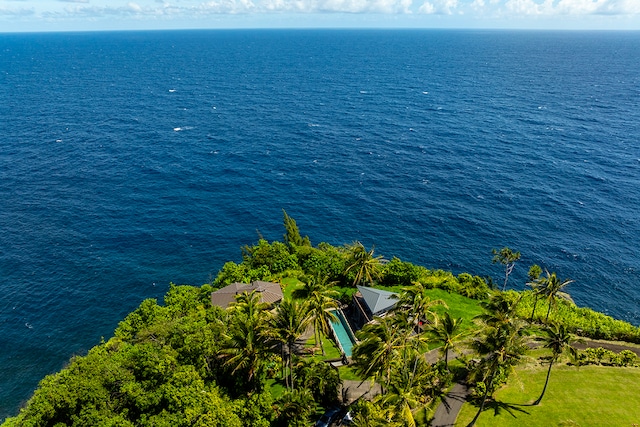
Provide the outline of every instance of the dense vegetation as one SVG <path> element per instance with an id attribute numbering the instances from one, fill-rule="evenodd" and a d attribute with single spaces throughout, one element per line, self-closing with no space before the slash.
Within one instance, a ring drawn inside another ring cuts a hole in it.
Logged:
<path id="1" fill-rule="evenodd" d="M 355 425 L 414 425 L 428 419 L 443 393 L 455 379 L 465 378 L 474 385 L 473 394 L 480 412 L 526 353 L 532 333 L 553 350 L 548 370 L 574 339 L 572 333 L 592 337 L 640 342 L 640 329 L 561 299 L 564 283 L 538 267 L 530 269 L 530 292 L 497 291 L 482 277 L 428 269 L 393 257 L 389 262 L 358 242 L 339 247 L 324 243 L 313 246 L 308 237 L 302 237 L 294 220 L 284 213 L 285 234 L 282 242 L 260 239 L 256 245 L 243 247 L 241 263 L 226 262 L 213 282 L 200 287 L 172 285 L 161 306 L 156 300 L 145 300 L 119 324 L 112 338 L 94 347 L 87 355 L 74 357 L 63 371 L 46 377 L 18 416 L 7 420 L 5 426 L 303 426 L 328 407 L 338 403 L 341 380 L 337 369 L 324 362 L 333 356 L 324 351 L 333 309 L 350 301 L 356 284 L 383 286 L 398 293 L 398 305 L 388 315 L 364 326 L 357 334 L 360 341 L 354 348 L 350 371 L 360 379 L 373 381 L 381 385 L 381 394 L 370 401 L 361 400 L 352 407 Z M 257 280 L 286 283 L 285 298 L 276 308 L 263 303 L 255 293 L 238 295 L 235 303 L 225 310 L 210 304 L 211 291 L 235 282 L 248 283 Z M 594 351 L 582 357 L 582 363 L 609 361 L 613 365 L 634 365 L 636 354 L 625 353 L 618 356 Z M 505 266 L 504 287 L 520 255 L 505 249 L 494 252 L 494 261 Z M 300 339 L 313 327 L 311 356 L 300 351 Z M 470 349 L 474 353 L 452 363 L 449 350 Z M 440 347 L 438 363 L 430 363 L 423 355 L 431 348 Z M 439 298 L 451 292 L 456 298 Z"/>

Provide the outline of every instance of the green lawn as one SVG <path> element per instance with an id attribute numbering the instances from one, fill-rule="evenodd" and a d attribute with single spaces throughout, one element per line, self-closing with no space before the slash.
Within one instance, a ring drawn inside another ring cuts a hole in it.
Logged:
<path id="1" fill-rule="evenodd" d="M 476 329 L 472 319 L 476 316 L 484 312 L 480 305 L 480 301 L 463 296 L 455 293 L 451 293 L 441 289 L 430 289 L 425 292 L 432 300 L 442 300 L 448 305 L 448 310 L 443 307 L 437 307 L 433 310 L 440 314 L 449 311 L 452 317 L 457 318 L 463 318 L 463 329 L 467 330 L 472 329 Z M 379 287 L 379 288 L 398 293 L 402 291 L 403 286 L 392 286 L 388 287 Z"/>
<path id="2" fill-rule="evenodd" d="M 321 351 L 319 347 L 313 356 L 304 356 L 307 357 L 311 357 L 316 360 L 325 360 L 338 359 L 341 357 L 341 353 L 333 341 L 323 334 L 321 334 L 322 341 L 325 352 L 325 356 L 323 356 Z M 313 336 L 306 341 L 305 345 L 305 349 L 312 350 L 315 346 L 315 341 Z"/>
<path id="3" fill-rule="evenodd" d="M 283 294 L 285 299 L 291 299 L 294 292 L 298 290 L 302 289 L 304 284 L 295 277 L 285 277 L 281 281 L 284 286 Z"/>
<path id="4" fill-rule="evenodd" d="M 539 406 L 527 406 L 539 396 L 545 381 L 546 366 L 521 366 L 511 376 L 507 385 L 497 392 L 495 398 L 499 405 L 495 405 L 481 415 L 476 426 L 481 427 L 525 426 L 532 427 L 571 426 L 587 427 L 640 425 L 640 368 L 631 368 L 592 366 L 575 367 L 564 365 L 554 366 L 547 391 Z M 464 404 L 455 426 L 466 426 L 477 412 L 477 407 L 470 404 Z"/>
<path id="5" fill-rule="evenodd" d="M 480 305 L 480 301 L 473 299 L 454 293 L 450 293 L 441 289 L 429 289 L 426 293 L 432 300 L 437 299 L 443 300 L 450 309 L 447 310 L 439 306 L 435 311 L 441 314 L 448 310 L 452 317 L 463 319 L 462 329 L 466 331 L 478 329 L 473 320 L 474 317 L 484 312 Z"/>
<path id="6" fill-rule="evenodd" d="M 355 373 L 352 366 L 348 365 L 343 365 L 338 368 L 341 380 L 347 380 L 362 381 L 362 378 Z"/>

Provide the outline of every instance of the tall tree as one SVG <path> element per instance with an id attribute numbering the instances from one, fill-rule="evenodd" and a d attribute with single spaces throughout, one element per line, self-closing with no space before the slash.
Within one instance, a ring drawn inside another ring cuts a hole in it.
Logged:
<path id="1" fill-rule="evenodd" d="M 444 300 L 440 299 L 436 299 L 432 300 L 426 293 L 426 288 L 419 282 L 415 282 L 412 286 L 403 288 L 398 298 L 399 300 L 394 311 L 397 312 L 403 311 L 408 312 L 413 322 L 414 328 L 417 328 L 422 321 L 430 324 L 436 324 L 438 320 L 438 316 L 434 309 L 437 306 L 448 308 Z"/>
<path id="2" fill-rule="evenodd" d="M 509 247 L 505 247 L 499 250 L 493 249 L 492 251 L 493 255 L 492 263 L 499 263 L 503 265 L 505 269 L 505 278 L 502 290 L 504 291 L 506 288 L 509 276 L 512 272 L 515 266 L 516 262 L 520 259 L 521 255 L 520 252 L 513 252 Z"/>
<path id="3" fill-rule="evenodd" d="M 471 373 L 471 377 L 475 377 L 476 383 L 481 382 L 485 385 L 479 409 L 469 426 L 474 426 L 478 418 L 484 409 L 487 399 L 494 391 L 497 378 L 506 378 L 510 370 L 515 366 L 527 349 L 524 340 L 524 335 L 528 332 L 524 323 L 514 315 L 518 301 L 511 301 L 504 293 L 497 293 L 492 296 L 488 302 L 482 304 L 486 313 L 475 317 L 484 325 L 483 332 L 471 342 L 471 346 L 481 358 L 480 362 Z"/>
<path id="4" fill-rule="evenodd" d="M 540 296 L 542 287 L 540 281 L 540 276 L 543 270 L 536 263 L 530 267 L 528 274 L 529 281 L 527 282 L 527 286 L 531 287 L 534 298 L 534 304 L 530 318 L 530 322 L 533 321 L 539 296 Z"/>
<path id="5" fill-rule="evenodd" d="M 288 215 L 283 208 L 283 221 L 286 232 L 284 236 L 284 242 L 288 244 L 292 248 L 303 246 L 311 246 L 310 240 L 308 236 L 302 237 L 300 234 L 299 229 L 295 220 Z"/>
<path id="6" fill-rule="evenodd" d="M 353 347 L 352 356 L 355 368 L 363 378 L 375 378 L 379 380 L 383 387 L 383 391 L 387 389 L 391 380 L 392 368 L 395 362 L 400 362 L 402 359 L 401 355 L 406 343 L 405 332 L 398 322 L 394 321 L 393 316 L 378 318 L 373 322 L 366 325 L 357 333 L 360 342 Z"/>
<path id="7" fill-rule="evenodd" d="M 261 297 L 256 291 L 250 293 L 243 293 L 236 296 L 236 301 L 228 308 L 229 316 L 228 330 L 222 347 L 219 351 L 219 357 L 224 360 L 224 366 L 230 368 L 233 375 L 238 374 L 243 380 L 249 392 L 254 391 L 262 391 L 265 369 L 270 347 L 270 339 L 268 331 L 269 319 L 268 304 L 261 302 Z"/>
<path id="8" fill-rule="evenodd" d="M 485 312 L 475 317 L 475 319 L 480 321 L 483 325 L 494 327 L 501 327 L 499 325 L 511 323 L 515 317 L 516 308 L 520 300 L 520 298 L 513 300 L 509 294 L 502 293 L 495 290 L 488 300 L 480 303 Z"/>
<path id="9" fill-rule="evenodd" d="M 425 407 L 432 400 L 427 392 L 433 384 L 434 372 L 421 354 L 414 353 L 411 358 L 406 360 L 402 363 L 395 366 L 390 384 L 386 393 L 377 399 L 382 404 L 387 420 L 391 422 L 396 421 L 403 426 L 415 427 L 417 424 L 414 416 L 417 411 Z"/>
<path id="10" fill-rule="evenodd" d="M 546 391 L 550 376 L 552 366 L 567 348 L 575 358 L 577 350 L 570 345 L 573 340 L 573 336 L 569 332 L 564 324 L 553 324 L 545 329 L 546 336 L 542 338 L 545 348 L 549 348 L 551 350 L 552 354 L 544 386 L 541 394 L 537 400 L 532 404 L 538 405 L 542 399 Z"/>
<path id="11" fill-rule="evenodd" d="M 373 247 L 368 251 L 361 242 L 357 241 L 352 244 L 347 246 L 348 254 L 347 267 L 345 273 L 348 274 L 353 271 L 354 275 L 353 287 L 362 283 L 371 284 L 375 281 L 374 280 L 379 278 L 381 274 L 381 268 L 382 264 L 386 260 L 381 256 L 374 256 L 375 247 Z"/>
<path id="12" fill-rule="evenodd" d="M 315 360 L 308 358 L 301 358 L 294 367 L 296 379 L 299 386 L 310 390 L 316 402 L 322 406 L 327 407 L 337 402 L 339 397 L 339 389 L 342 382 L 340 378 L 338 370 L 331 365 L 323 361 Z"/>
<path id="13" fill-rule="evenodd" d="M 472 346 L 482 358 L 473 374 L 479 376 L 484 384 L 484 390 L 479 409 L 468 427 L 473 427 L 484 409 L 487 399 L 495 390 L 497 378 L 506 378 L 509 372 L 518 362 L 527 349 L 523 335 L 525 330 L 524 325 L 519 319 L 511 319 L 510 321 L 496 326 L 488 326 L 480 337 L 472 342 Z"/>
<path id="14" fill-rule="evenodd" d="M 367 400 L 360 400 L 360 399 L 352 404 L 353 419 L 351 425 L 354 427 L 402 427 L 404 423 L 396 421 L 389 421 L 385 413 L 386 412 L 382 407 L 379 401 L 374 402 Z"/>
<path id="15" fill-rule="evenodd" d="M 311 276 L 304 278 L 305 282 L 302 291 L 306 298 L 309 312 L 313 322 L 315 345 L 320 346 L 323 356 L 325 352 L 322 342 L 322 334 L 329 334 L 329 323 L 337 320 L 337 316 L 332 312 L 339 307 L 337 300 L 338 292 L 333 287 L 333 282 L 329 282 L 325 276 Z"/>
<path id="16" fill-rule="evenodd" d="M 275 407 L 277 414 L 276 425 L 290 427 L 303 427 L 309 425 L 309 419 L 316 406 L 311 393 L 308 389 L 304 388 L 303 389 L 291 391 L 286 390 L 276 403 Z"/>
<path id="17" fill-rule="evenodd" d="M 448 370 L 448 354 L 450 350 L 454 350 L 456 348 L 457 344 L 464 334 L 461 331 L 462 318 L 453 318 L 449 312 L 445 312 L 440 321 L 430 328 L 430 332 L 434 337 L 436 341 L 442 344 L 441 351 L 442 351 L 446 369 Z"/>
<path id="18" fill-rule="evenodd" d="M 544 270 L 547 276 L 541 279 L 541 293 L 547 301 L 548 305 L 548 308 L 545 319 L 546 324 L 548 321 L 549 315 L 552 307 L 556 307 L 558 298 L 573 302 L 571 296 L 563 290 L 569 284 L 573 283 L 573 280 L 566 279 L 562 280 L 558 279 L 556 273 L 554 272 L 550 274 L 548 270 Z"/>
<path id="19" fill-rule="evenodd" d="M 294 386 L 293 370 L 292 366 L 293 348 L 297 339 L 304 334 L 311 320 L 311 316 L 308 310 L 308 305 L 294 300 L 285 299 L 279 305 L 276 310 L 275 314 L 272 318 L 272 330 L 276 340 L 282 344 L 283 348 L 286 346 L 286 352 L 282 351 L 283 359 L 283 373 L 287 387 L 293 390 Z"/>

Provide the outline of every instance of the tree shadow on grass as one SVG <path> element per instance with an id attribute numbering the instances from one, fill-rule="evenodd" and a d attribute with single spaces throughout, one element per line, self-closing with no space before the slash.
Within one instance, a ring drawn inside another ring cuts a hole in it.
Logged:
<path id="1" fill-rule="evenodd" d="M 516 414 L 521 414 L 532 415 L 521 407 L 527 406 L 531 406 L 533 405 L 520 404 L 516 404 L 494 400 L 487 400 L 484 411 L 488 411 L 493 410 L 495 416 L 502 415 L 505 411 L 514 418 L 518 418 Z M 478 406 L 475 402 L 474 406 Z"/>
<path id="2" fill-rule="evenodd" d="M 520 408 L 523 406 L 530 406 L 528 405 L 515 404 L 509 403 L 494 400 L 486 403 L 487 409 L 493 409 L 495 417 L 505 412 L 509 413 L 513 418 L 517 418 L 516 413 L 523 413 L 529 415 L 531 414 L 524 409 Z"/>

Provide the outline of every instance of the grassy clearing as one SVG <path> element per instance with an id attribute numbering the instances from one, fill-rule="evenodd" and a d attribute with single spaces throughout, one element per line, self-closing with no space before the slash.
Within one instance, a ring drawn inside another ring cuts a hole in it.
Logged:
<path id="1" fill-rule="evenodd" d="M 323 356 L 319 346 L 316 350 L 315 345 L 315 341 L 313 337 L 308 339 L 305 344 L 305 350 L 313 351 L 313 355 L 309 356 L 315 360 L 325 360 L 338 359 L 341 357 L 341 353 L 333 341 L 323 334 L 321 334 L 322 342 L 325 352 L 325 356 Z"/>
<path id="2" fill-rule="evenodd" d="M 547 391 L 540 405 L 536 406 L 527 406 L 538 397 L 544 384 L 547 366 L 530 366 L 519 367 L 510 378 L 507 385 L 497 392 L 495 396 L 498 405 L 494 405 L 480 416 L 477 426 L 505 427 L 512 426 L 544 427 L 557 426 L 631 426 L 640 424 L 640 413 L 638 409 L 640 390 L 640 369 L 636 368 L 589 366 L 575 367 L 564 365 L 554 366 Z M 465 403 L 459 415 L 455 426 L 466 426 L 476 413 L 478 407 Z"/>
<path id="3" fill-rule="evenodd" d="M 345 380 L 362 381 L 362 378 L 356 374 L 352 367 L 353 366 L 346 365 L 348 366 L 341 366 L 338 368 L 341 380 Z"/>
<path id="4" fill-rule="evenodd" d="M 459 294 L 453 293 L 440 289 L 434 288 L 426 291 L 426 295 L 433 300 L 441 299 L 447 304 L 448 308 L 440 307 L 435 307 L 434 311 L 442 315 L 445 311 L 449 311 L 452 317 L 457 318 L 463 318 L 463 330 L 476 329 L 473 319 L 476 316 L 484 312 L 480 305 L 480 301 L 463 296 Z M 391 286 L 379 288 L 398 293 L 402 292 L 403 286 Z"/>
<path id="5" fill-rule="evenodd" d="M 281 280 L 281 282 L 284 286 L 283 294 L 285 299 L 292 299 L 293 295 L 296 290 L 301 290 L 305 284 L 294 277 L 286 277 Z"/>
<path id="6" fill-rule="evenodd" d="M 480 305 L 480 301 L 469 298 L 458 294 L 452 293 L 439 289 L 431 289 L 427 291 L 427 295 L 432 299 L 441 299 L 447 304 L 448 310 L 440 306 L 435 310 L 438 314 L 442 314 L 447 311 L 455 318 L 463 318 L 462 330 L 466 331 L 478 329 L 473 320 L 474 317 L 484 312 Z"/>

